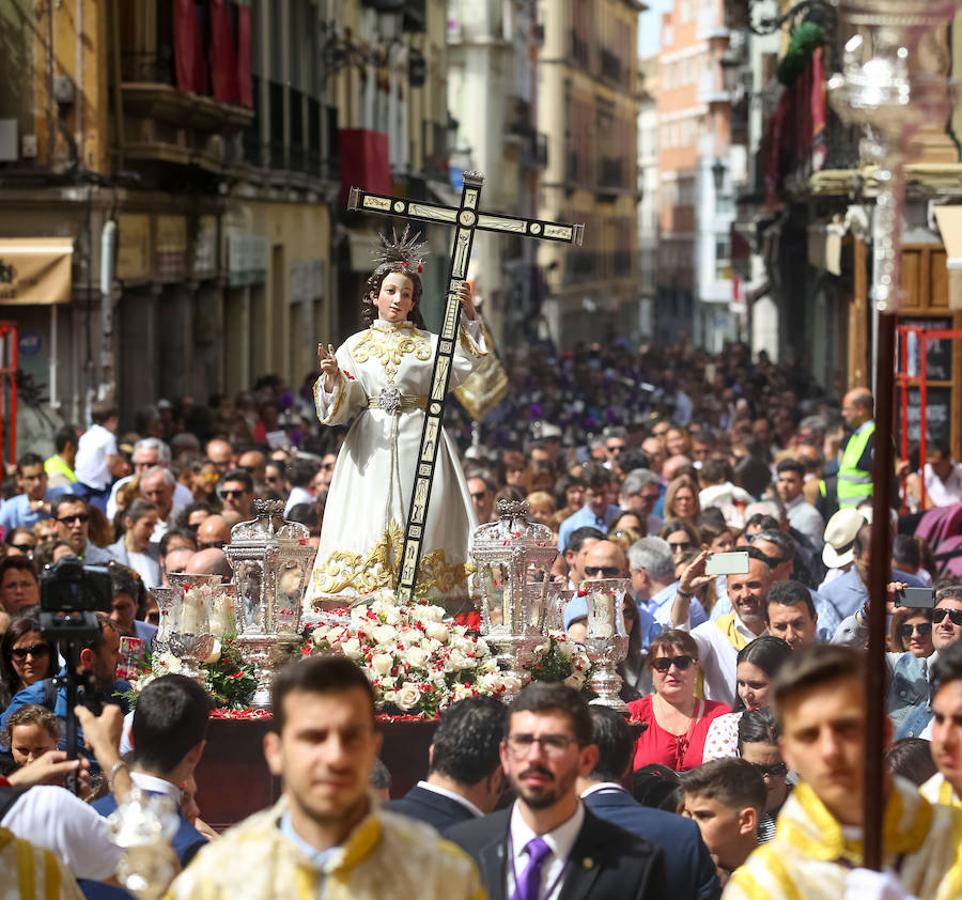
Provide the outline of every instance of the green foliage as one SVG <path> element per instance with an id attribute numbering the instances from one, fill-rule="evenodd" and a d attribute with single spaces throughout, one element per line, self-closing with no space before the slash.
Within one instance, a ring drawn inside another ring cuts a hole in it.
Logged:
<path id="1" fill-rule="evenodd" d="M 791 85 L 805 68 L 817 48 L 822 46 L 826 43 L 825 33 L 820 26 L 812 22 L 802 22 L 791 34 L 789 45 L 784 57 L 779 61 L 777 75 L 780 82 L 787 86 Z"/>

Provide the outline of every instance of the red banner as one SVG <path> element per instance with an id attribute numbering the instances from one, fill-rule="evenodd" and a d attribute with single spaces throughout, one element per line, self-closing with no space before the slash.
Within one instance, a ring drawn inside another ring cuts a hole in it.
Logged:
<path id="1" fill-rule="evenodd" d="M 340 129 L 339 134 L 341 185 L 342 199 L 346 199 L 351 187 L 356 187 L 369 192 L 387 194 L 391 193 L 393 186 L 389 168 L 388 135 L 385 133 L 359 129 Z"/>
<path id="2" fill-rule="evenodd" d="M 230 6 L 227 0 L 210 0 L 210 63 L 213 99 L 223 103 L 234 104 L 239 103 L 237 59 L 231 22 Z"/>
<path id="3" fill-rule="evenodd" d="M 244 107 L 253 108 L 253 96 L 251 62 L 251 10 L 249 6 L 237 4 L 236 8 L 237 14 L 237 67 L 238 101 Z"/>
<path id="4" fill-rule="evenodd" d="M 197 19 L 194 0 L 174 0 L 174 30 L 175 84 L 178 89 L 191 92 L 200 93 L 202 84 L 197 82 L 198 69 L 202 64 L 202 59 L 197 58 L 201 43 L 199 25 Z"/>

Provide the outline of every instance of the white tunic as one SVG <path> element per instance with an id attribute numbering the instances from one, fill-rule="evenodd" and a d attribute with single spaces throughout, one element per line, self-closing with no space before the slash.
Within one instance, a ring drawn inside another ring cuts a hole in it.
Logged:
<path id="1" fill-rule="evenodd" d="M 305 600 L 306 612 L 327 600 L 343 604 L 395 585 L 431 378 L 437 336 L 405 322 L 397 325 L 377 319 L 370 328 L 351 336 L 335 353 L 341 373 L 332 393 L 324 391 L 322 375 L 314 389 L 317 414 L 323 425 L 343 425 L 354 420 L 338 456 L 326 504 L 319 546 Z M 417 581 L 417 596 L 455 600 L 466 596 L 465 566 L 470 536 L 477 523 L 455 446 L 442 430 Z M 454 357 L 450 387 L 455 388 L 473 371 L 487 351 L 476 323 L 464 322 Z M 400 413 L 370 405 L 372 398 L 380 398 L 382 389 L 394 387 L 402 394 Z"/>

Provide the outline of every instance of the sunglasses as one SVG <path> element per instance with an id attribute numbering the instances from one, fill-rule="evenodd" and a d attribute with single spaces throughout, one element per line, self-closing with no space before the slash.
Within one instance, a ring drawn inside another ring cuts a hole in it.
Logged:
<path id="1" fill-rule="evenodd" d="M 49 656 L 50 648 L 45 644 L 36 644 L 28 647 L 14 648 L 11 651 L 11 658 L 22 662 L 29 656 L 36 658 Z"/>
<path id="2" fill-rule="evenodd" d="M 668 542 L 672 553 L 686 552 L 694 547 L 691 541 L 687 541 L 685 542 Z"/>
<path id="3" fill-rule="evenodd" d="M 783 762 L 772 764 L 750 763 L 763 778 L 785 777 L 788 770 L 787 765 Z"/>
<path id="4" fill-rule="evenodd" d="M 16 543 L 9 545 L 24 554 L 31 554 L 35 550 L 35 546 L 31 544 L 17 544 Z"/>
<path id="5" fill-rule="evenodd" d="M 685 671 L 691 667 L 697 660 L 693 657 L 689 655 L 681 655 L 673 657 L 660 657 L 654 660 L 652 664 L 653 668 L 661 673 L 667 673 L 673 664 L 679 671 Z"/>
<path id="6" fill-rule="evenodd" d="M 947 616 L 953 625 L 957 627 L 962 627 L 962 610 L 939 608 L 935 608 L 932 613 L 933 624 L 941 624 Z"/>
<path id="7" fill-rule="evenodd" d="M 57 519 L 58 522 L 67 525 L 71 525 L 78 521 L 81 524 L 87 523 L 89 519 L 89 515 L 85 513 L 83 514 L 66 515 Z"/>
<path id="8" fill-rule="evenodd" d="M 247 492 L 242 489 L 238 489 L 234 490 L 223 490 L 219 491 L 219 495 L 221 498 L 228 499 L 238 498 L 242 496 Z"/>
<path id="9" fill-rule="evenodd" d="M 897 629 L 897 634 L 899 638 L 904 640 L 912 637 L 913 633 L 917 633 L 921 637 L 929 636 L 932 632 L 932 623 L 926 622 L 914 625 L 907 623 L 899 625 Z"/>
<path id="10" fill-rule="evenodd" d="M 598 577 L 613 578 L 618 577 L 621 573 L 621 569 L 616 566 L 585 566 L 585 574 L 590 577 Z"/>

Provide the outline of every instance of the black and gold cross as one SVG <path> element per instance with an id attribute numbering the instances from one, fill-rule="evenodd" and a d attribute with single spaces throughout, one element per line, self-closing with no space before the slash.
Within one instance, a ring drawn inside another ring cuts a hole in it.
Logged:
<path id="1" fill-rule="evenodd" d="M 418 465 L 406 525 L 397 590 L 398 597 L 410 601 L 414 596 L 425 525 L 427 518 L 459 324 L 461 305 L 458 298 L 459 287 L 467 277 L 474 236 L 477 230 L 582 245 L 584 224 L 570 224 L 481 212 L 478 208 L 484 176 L 477 172 L 465 172 L 460 206 L 453 207 L 371 193 L 352 187 L 347 208 L 433 224 L 447 225 L 456 228 L 450 263 L 445 310 L 434 360 L 430 391 L 418 454 Z"/>

